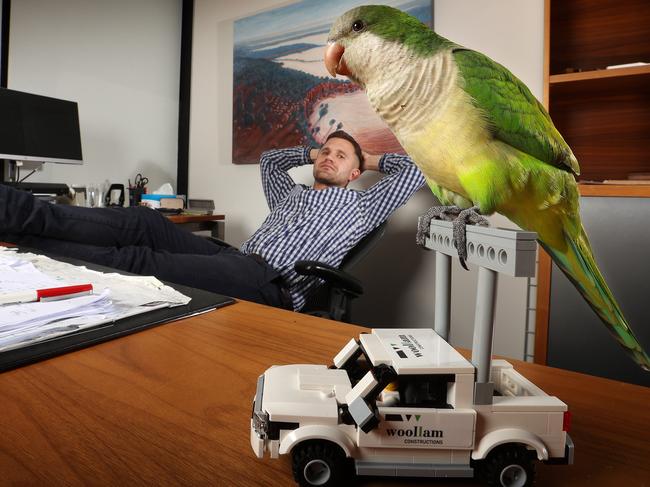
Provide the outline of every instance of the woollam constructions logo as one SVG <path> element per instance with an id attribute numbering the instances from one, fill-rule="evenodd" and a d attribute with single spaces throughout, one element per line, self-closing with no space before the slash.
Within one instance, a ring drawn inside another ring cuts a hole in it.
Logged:
<path id="1" fill-rule="evenodd" d="M 391 437 L 395 437 L 422 438 L 443 438 L 443 431 L 441 430 L 427 429 L 421 426 L 414 426 L 413 428 L 407 429 L 396 429 L 390 428 L 386 430 L 387 435 Z"/>
<path id="2" fill-rule="evenodd" d="M 399 443 L 415 446 L 421 446 L 444 445 L 444 434 L 443 430 L 430 429 L 417 425 L 410 428 L 386 428 L 385 432 L 387 438 L 393 440 L 388 442 L 393 444 L 395 439 Z M 422 416 L 420 415 L 413 415 L 407 414 L 405 420 L 410 421 L 413 416 L 418 423 Z"/>

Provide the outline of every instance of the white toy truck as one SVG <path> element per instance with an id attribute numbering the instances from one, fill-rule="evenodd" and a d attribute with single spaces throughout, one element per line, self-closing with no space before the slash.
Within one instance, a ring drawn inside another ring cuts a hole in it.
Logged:
<path id="1" fill-rule="evenodd" d="M 351 473 L 348 469 L 351 460 L 358 475 L 453 477 L 472 477 L 476 468 L 490 485 L 517 486 L 531 485 L 533 477 L 532 459 L 572 464 L 573 445 L 566 431 L 569 424 L 567 406 L 557 398 L 546 394 L 518 373 L 505 360 L 494 361 L 491 374 L 495 389 L 492 405 L 474 405 L 475 367 L 431 329 L 381 329 L 351 340 L 334 359 L 334 367 L 319 365 L 290 365 L 271 367 L 259 378 L 253 410 L 250 445 L 261 459 L 266 451 L 273 459 L 284 454 L 292 454 L 294 475 L 299 485 L 342 485 Z"/>
<path id="2" fill-rule="evenodd" d="M 549 396 L 517 372 L 504 360 L 491 361 L 493 307 L 496 272 L 509 273 L 504 268 L 510 260 L 513 276 L 530 273 L 535 261 L 527 267 L 520 265 L 528 256 L 531 233 L 468 227 L 468 247 L 485 244 L 485 234 L 490 238 L 482 257 L 469 255 L 468 262 L 479 263 L 479 287 L 472 361 L 467 360 L 439 335 L 447 333 L 449 316 L 436 315 L 436 331 L 428 329 L 376 329 L 348 342 L 333 360 L 333 365 L 294 365 L 272 366 L 258 380 L 252 415 L 250 437 L 252 449 L 259 458 L 292 454 L 294 479 L 302 486 L 344 486 L 352 475 L 423 477 L 472 477 L 477 473 L 488 485 L 514 487 L 531 486 L 534 476 L 533 461 L 573 464 L 573 444 L 568 434 L 570 419 L 566 404 L 555 397 Z M 432 249 L 451 256 L 456 251 L 447 248 L 444 236 L 451 226 L 443 222 L 432 222 Z M 440 283 L 450 279 L 436 275 L 436 305 L 448 299 L 440 289 Z M 447 266 L 438 262 L 436 272 L 446 272 Z M 438 250 L 434 225 L 442 236 Z M 489 264 L 487 255 L 494 255 L 497 265 Z M 511 248 L 499 240 L 515 242 Z"/>

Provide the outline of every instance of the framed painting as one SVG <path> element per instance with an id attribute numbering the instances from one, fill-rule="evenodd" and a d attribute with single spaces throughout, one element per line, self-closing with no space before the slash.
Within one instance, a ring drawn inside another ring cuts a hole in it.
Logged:
<path id="1" fill-rule="evenodd" d="M 368 2 L 351 0 L 303 0 L 296 3 L 237 20 L 234 24 L 233 134 L 233 164 L 258 164 L 260 154 L 267 149 L 303 145 L 320 146 L 331 131 L 342 129 L 354 136 L 363 148 L 369 153 L 404 152 L 388 128 L 372 109 L 362 89 L 345 78 L 332 78 L 325 69 L 323 58 L 328 32 L 335 19 L 349 9 Z M 372 2 L 393 6 L 414 15 L 427 25 L 432 25 L 432 0 L 388 0 Z"/>

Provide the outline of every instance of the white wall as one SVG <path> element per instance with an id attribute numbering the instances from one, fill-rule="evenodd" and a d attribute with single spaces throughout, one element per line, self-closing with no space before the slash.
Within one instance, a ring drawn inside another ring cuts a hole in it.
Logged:
<path id="1" fill-rule="evenodd" d="M 240 245 L 262 222 L 268 211 L 261 187 L 258 165 L 233 165 L 232 159 L 233 20 L 291 2 L 274 0 L 247 0 L 234 2 L 226 0 L 195 0 L 192 70 L 189 170 L 189 195 L 194 198 L 214 198 L 217 211 L 226 213 L 227 221 L 225 231 L 227 240 L 234 245 Z M 301 182 L 308 182 L 308 168 L 294 173 L 294 179 Z"/>
<path id="2" fill-rule="evenodd" d="M 45 181 L 84 185 L 108 181 L 125 184 L 140 171 L 148 177 L 155 188 L 164 182 L 176 183 L 181 16 L 181 0 L 19 0 L 12 2 L 11 10 L 8 88 L 76 101 L 79 105 L 80 124 L 84 162 L 82 166 L 47 164 L 31 177 L 30 181 Z"/>
<path id="3" fill-rule="evenodd" d="M 466 47 L 478 50 L 505 66 L 529 87 L 534 95 L 541 100 L 543 92 L 543 34 L 544 0 L 492 0 L 488 2 L 481 0 L 435 0 L 434 27 L 436 32 Z"/>
<path id="4" fill-rule="evenodd" d="M 258 166 L 240 166 L 231 164 L 232 142 L 232 76 L 233 20 L 286 3 L 272 0 L 242 0 L 238 2 L 207 0 L 196 0 L 195 11 L 192 87 L 192 110 L 190 144 L 189 193 L 194 197 L 213 198 L 218 209 L 226 214 L 226 239 L 237 246 L 258 227 L 268 211 L 261 189 Z M 356 273 L 366 286 L 366 294 L 354 304 L 355 322 L 369 326 L 432 327 L 434 313 L 433 284 L 435 266 L 433 254 L 417 248 L 414 243 L 417 216 L 434 204 L 435 200 L 428 190 L 424 189 L 393 216 L 385 237 L 369 257 L 359 265 Z M 534 94 L 541 98 L 542 90 L 543 34 L 543 0 L 495 0 L 488 2 L 477 0 L 435 0 L 435 28 L 442 34 L 466 46 L 479 49 L 505 65 L 530 86 Z M 514 280 L 502 276 L 500 279 L 494 352 L 520 359 L 524 354 L 524 344 L 527 284 L 525 279 Z M 452 344 L 470 348 L 477 272 L 466 272 L 456 266 L 453 273 Z M 297 181 L 311 183 L 308 167 L 292 174 Z M 504 218 L 497 216 L 491 220 L 497 226 L 513 226 Z M 364 176 L 366 185 L 372 182 L 372 176 Z"/>

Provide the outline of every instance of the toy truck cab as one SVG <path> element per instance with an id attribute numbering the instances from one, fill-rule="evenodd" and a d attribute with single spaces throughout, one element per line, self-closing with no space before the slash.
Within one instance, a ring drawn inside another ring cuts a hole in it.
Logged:
<path id="1" fill-rule="evenodd" d="M 506 361 L 495 361 L 492 371 L 496 391 L 493 404 L 475 405 L 475 367 L 431 329 L 381 329 L 349 341 L 335 358 L 333 366 L 293 365 L 271 367 L 260 377 L 254 402 L 251 426 L 251 445 L 260 459 L 267 451 L 273 459 L 288 452 L 293 456 L 293 474 L 300 485 L 343 485 L 352 465 L 358 475 L 452 477 L 472 477 L 476 469 L 494 485 L 517 486 L 530 485 L 533 477 L 532 459 L 571 462 L 572 444 L 565 430 L 566 405 L 556 398 L 548 396 L 519 374 Z"/>

